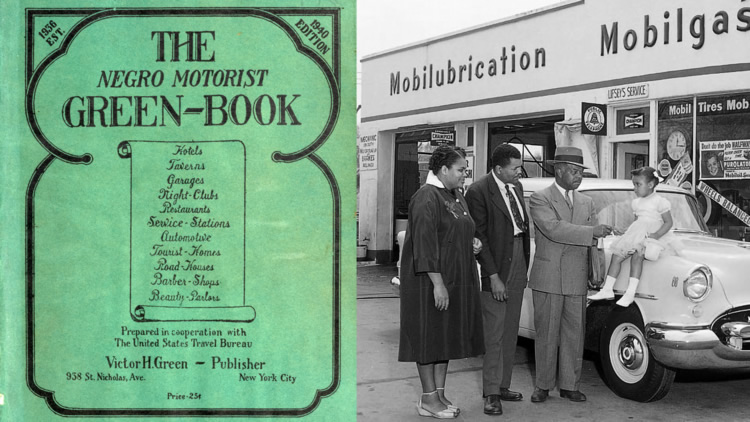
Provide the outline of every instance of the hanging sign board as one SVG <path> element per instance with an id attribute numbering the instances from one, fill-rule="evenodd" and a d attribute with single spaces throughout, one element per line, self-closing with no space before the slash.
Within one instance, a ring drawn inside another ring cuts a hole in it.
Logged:
<path id="1" fill-rule="evenodd" d="M 606 109 L 606 105 L 590 103 L 582 103 L 581 120 L 582 121 L 581 130 L 582 134 L 599 135 L 607 135 Z"/>

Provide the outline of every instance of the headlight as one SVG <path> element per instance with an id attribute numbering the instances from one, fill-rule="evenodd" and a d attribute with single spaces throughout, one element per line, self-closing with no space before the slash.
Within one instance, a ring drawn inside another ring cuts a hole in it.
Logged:
<path id="1" fill-rule="evenodd" d="M 693 270 L 683 284 L 683 294 L 693 302 L 699 302 L 705 299 L 708 295 L 712 287 L 712 274 L 709 268 L 704 266 L 700 266 Z"/>

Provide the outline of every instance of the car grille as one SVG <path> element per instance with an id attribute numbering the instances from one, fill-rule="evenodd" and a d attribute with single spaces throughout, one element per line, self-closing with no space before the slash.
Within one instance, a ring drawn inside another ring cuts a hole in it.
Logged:
<path id="1" fill-rule="evenodd" d="M 727 344 L 727 335 L 722 330 L 722 325 L 729 322 L 739 322 L 750 323 L 750 305 L 730 310 L 718 318 L 711 326 L 712 331 L 714 332 L 723 344 Z M 743 342 L 742 350 L 750 350 L 750 339 Z"/>

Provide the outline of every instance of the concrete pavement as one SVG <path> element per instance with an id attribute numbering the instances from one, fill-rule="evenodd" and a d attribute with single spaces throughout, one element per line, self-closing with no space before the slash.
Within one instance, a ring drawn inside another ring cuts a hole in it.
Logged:
<path id="1" fill-rule="evenodd" d="M 729 421 L 750 419 L 745 403 L 750 397 L 750 370 L 736 371 L 697 371 L 687 374 L 679 374 L 670 394 L 659 402 L 643 404 L 619 398 L 606 387 L 596 368 L 595 361 L 599 358 L 594 354 L 585 356 L 581 388 L 588 398 L 586 403 L 574 403 L 559 397 L 559 391 L 551 391 L 547 402 L 540 404 L 530 402 L 534 379 L 533 342 L 519 338 L 513 377 L 512 390 L 523 392 L 524 400 L 519 402 L 503 402 L 504 415 L 500 416 L 483 415 L 481 391 L 481 357 L 450 361 L 445 394 L 462 410 L 457 421 L 494 421 L 501 420 L 526 421 L 630 421 L 634 420 L 655 421 L 676 420 L 683 421 L 716 420 Z M 357 336 L 358 421 L 428 421 L 416 413 L 415 404 L 422 392 L 414 363 L 397 362 L 399 335 L 399 300 L 390 284 L 390 280 L 397 272 L 395 265 L 359 265 L 358 269 Z"/>

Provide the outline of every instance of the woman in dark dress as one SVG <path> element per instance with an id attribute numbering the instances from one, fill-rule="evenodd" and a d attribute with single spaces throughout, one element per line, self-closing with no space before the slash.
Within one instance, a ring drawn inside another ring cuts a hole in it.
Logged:
<path id="1" fill-rule="evenodd" d="M 460 410 L 445 397 L 444 388 L 449 360 L 476 356 L 484 353 L 481 310 L 479 294 L 477 266 L 474 256 L 482 246 L 474 237 L 475 227 L 464 198 L 458 189 L 462 184 L 467 163 L 463 150 L 442 145 L 433 152 L 429 165 L 430 171 L 425 185 L 420 188 L 410 200 L 408 223 L 401 260 L 400 311 L 400 336 L 399 361 L 416 362 L 423 392 L 416 409 L 420 415 L 438 418 L 455 418 Z"/>

